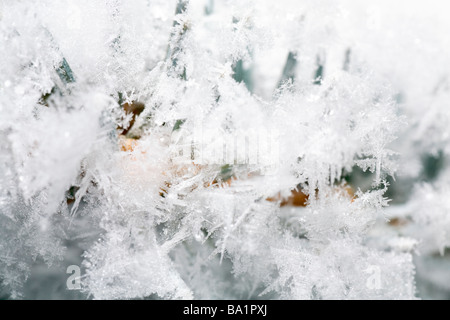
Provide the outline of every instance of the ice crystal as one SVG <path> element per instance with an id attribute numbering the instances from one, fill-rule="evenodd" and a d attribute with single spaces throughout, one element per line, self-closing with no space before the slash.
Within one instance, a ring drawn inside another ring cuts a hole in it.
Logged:
<path id="1" fill-rule="evenodd" d="M 67 265 L 79 266 L 82 298 L 107 299 L 159 298 L 168 299 L 276 298 L 281 299 L 411 299 L 416 297 L 413 252 L 442 253 L 450 246 L 446 170 L 428 174 L 420 159 L 445 159 L 448 155 L 448 58 L 449 42 L 438 37 L 446 35 L 446 15 L 433 16 L 440 5 L 400 1 L 394 5 L 385 0 L 368 9 L 356 1 L 318 1 L 150 0 L 38 1 L 0 1 L 0 294 L 8 298 L 30 297 L 31 282 L 42 265 L 65 279 Z M 399 190 L 395 182 L 397 172 L 414 197 L 403 199 L 402 213 L 389 217 L 389 191 Z M 388 220 L 395 218 L 411 222 L 398 232 L 388 228 Z"/>

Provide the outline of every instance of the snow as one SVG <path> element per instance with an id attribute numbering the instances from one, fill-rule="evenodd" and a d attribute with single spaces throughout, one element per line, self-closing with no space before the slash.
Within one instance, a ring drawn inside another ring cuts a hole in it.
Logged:
<path id="1" fill-rule="evenodd" d="M 0 1 L 0 296 L 15 299 L 37 297 L 111 299 L 155 298 L 172 299 L 409 299 L 433 297 L 433 292 L 415 279 L 436 285 L 437 279 L 427 274 L 428 261 L 444 263 L 449 245 L 448 155 L 450 46 L 445 1 L 380 1 L 369 7 L 356 0 L 329 1 L 145 0 L 37 1 Z M 67 267 L 72 264 L 81 267 L 81 291 L 76 294 L 65 288 L 36 293 L 36 283 L 54 277 L 65 284 Z M 296 195 L 307 199 L 300 203 L 285 200 Z M 443 271 L 438 274 L 444 282 L 450 275 Z"/>

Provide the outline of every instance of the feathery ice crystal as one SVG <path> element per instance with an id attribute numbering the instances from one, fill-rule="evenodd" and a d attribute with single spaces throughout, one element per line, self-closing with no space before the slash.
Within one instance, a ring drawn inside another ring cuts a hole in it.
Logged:
<path id="1" fill-rule="evenodd" d="M 50 297 L 109 299 L 151 298 L 180 299 L 416 299 L 415 253 L 443 254 L 450 245 L 449 182 L 446 158 L 449 153 L 449 72 L 450 42 L 446 35 L 449 25 L 441 7 L 445 2 L 380 1 L 370 8 L 355 0 L 321 1 L 148 0 L 12 1 L 0 1 L 0 296 L 5 298 Z M 81 267 L 80 291 L 66 290 L 66 267 L 72 265 Z M 37 292 L 36 283 L 53 277 L 63 288 Z M 426 160 L 438 162 L 442 170 L 429 172 Z M 422 259 L 417 270 L 426 278 Z"/>

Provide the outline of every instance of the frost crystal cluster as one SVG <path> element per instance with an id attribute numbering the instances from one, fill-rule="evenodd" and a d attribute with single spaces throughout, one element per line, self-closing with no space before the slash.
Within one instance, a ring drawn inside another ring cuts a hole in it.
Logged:
<path id="1" fill-rule="evenodd" d="M 370 6 L 358 0 L 257 0 L 60 0 L 4 0 L 0 2 L 0 298 L 137 299 L 411 299 L 450 295 L 447 249 L 450 245 L 450 169 L 447 158 L 450 154 L 450 42 L 444 1 L 379 1 Z M 78 270 L 78 277 L 71 278 L 67 270 Z"/>

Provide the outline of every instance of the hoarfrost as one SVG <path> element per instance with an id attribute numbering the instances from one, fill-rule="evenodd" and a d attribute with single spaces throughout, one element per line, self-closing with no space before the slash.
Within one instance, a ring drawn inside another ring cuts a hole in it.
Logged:
<path id="1" fill-rule="evenodd" d="M 285 299 L 415 299 L 413 250 L 444 253 L 448 245 L 448 201 L 444 200 L 449 185 L 445 174 L 436 181 L 415 186 L 416 199 L 409 199 L 412 225 L 402 234 L 377 235 L 377 223 L 386 224 L 389 191 L 396 173 L 420 183 L 417 147 L 425 154 L 448 156 L 448 72 L 449 42 L 438 38 L 445 35 L 446 17 L 429 18 L 439 8 L 437 3 L 424 8 L 419 2 L 380 3 L 367 9 L 355 1 L 254 1 L 214 0 L 52 1 L 1 1 L 0 24 L 0 293 L 11 298 L 27 297 L 27 280 L 37 264 L 62 266 L 73 260 L 84 270 L 81 279 L 83 296 L 98 299 L 162 298 L 167 299 L 279 298 Z M 404 11 L 415 20 L 395 21 Z M 77 257 L 67 258 L 73 248 L 78 248 Z M 365 172 L 365 178 L 358 180 L 357 172 Z"/>

